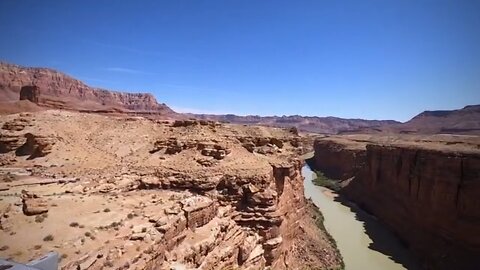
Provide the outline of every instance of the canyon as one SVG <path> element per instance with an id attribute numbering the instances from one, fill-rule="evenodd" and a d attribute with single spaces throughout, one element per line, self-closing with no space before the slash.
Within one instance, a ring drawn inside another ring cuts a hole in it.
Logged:
<path id="1" fill-rule="evenodd" d="M 92 87 L 63 73 L 47 68 L 32 68 L 0 63 L 0 256 L 25 263 L 52 250 L 61 254 L 61 269 L 341 269 L 345 267 L 334 240 L 324 228 L 322 215 L 304 193 L 304 154 L 315 151 L 309 165 L 339 185 L 337 203 L 354 202 L 396 234 L 426 269 L 480 269 L 477 257 L 480 252 L 480 183 L 480 104 L 450 111 L 425 111 L 404 123 L 388 120 L 343 119 L 334 117 L 213 115 L 178 113 L 156 99 L 152 94 L 119 92 Z"/>
<path id="2" fill-rule="evenodd" d="M 340 184 L 339 193 L 374 215 L 395 232 L 416 255 L 420 258 L 425 269 L 478 269 L 480 265 L 478 258 L 480 251 L 480 201 L 478 197 L 480 190 L 480 140 L 478 136 L 446 135 L 340 135 L 316 139 L 314 144 L 315 154 L 313 162 L 315 169 L 321 171 L 324 175 Z"/>
<path id="3" fill-rule="evenodd" d="M 342 267 L 342 261 L 333 241 L 319 225 L 323 217 L 304 196 L 301 154 L 308 150 L 311 140 L 285 129 L 245 126 L 198 120 L 153 120 L 142 117 L 115 116 L 55 110 L 46 110 L 41 112 L 12 114 L 0 118 L 1 135 L 0 140 L 0 212 L 0 257 L 24 263 L 53 250 L 60 254 L 62 269 L 232 269 L 305 269 L 338 269 Z"/>

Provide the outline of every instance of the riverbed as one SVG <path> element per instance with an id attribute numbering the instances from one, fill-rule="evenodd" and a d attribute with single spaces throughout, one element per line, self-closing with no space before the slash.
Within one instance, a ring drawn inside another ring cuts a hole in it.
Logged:
<path id="1" fill-rule="evenodd" d="M 372 216 L 361 210 L 353 204 L 347 202 L 341 203 L 337 198 L 338 194 L 324 187 L 315 186 L 312 181 L 315 177 L 315 175 L 306 164 L 302 169 L 302 173 L 305 178 L 304 183 L 306 198 L 311 198 L 313 202 L 321 211 L 325 219 L 324 224 L 326 229 L 335 240 L 345 263 L 345 270 L 390 270 L 413 269 L 419 269 L 418 264 L 405 246 L 386 228 Z"/>

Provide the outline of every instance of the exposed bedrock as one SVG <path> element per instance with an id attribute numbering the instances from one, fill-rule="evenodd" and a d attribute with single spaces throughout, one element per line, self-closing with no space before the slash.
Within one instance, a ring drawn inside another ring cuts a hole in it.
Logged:
<path id="1" fill-rule="evenodd" d="M 479 269 L 480 263 L 478 257 L 480 251 L 480 154 L 475 151 L 453 151 L 440 148 L 403 145 L 383 145 L 372 143 L 350 144 L 326 138 L 315 141 L 315 162 L 316 169 L 323 171 L 327 177 L 342 180 L 342 193 L 368 211 L 374 214 L 392 229 L 413 251 L 423 262 L 426 269 Z"/>
<path id="2" fill-rule="evenodd" d="M 315 154 L 314 157 L 316 169 L 320 170 L 328 177 L 334 179 L 340 179 L 342 180 L 350 178 L 357 174 L 365 165 L 366 152 L 364 148 L 347 147 L 346 145 L 327 140 L 315 140 L 314 145 Z"/>
<path id="3" fill-rule="evenodd" d="M 156 226 L 163 235 L 169 255 L 158 254 L 158 260 L 150 262 L 153 268 L 163 266 L 165 261 L 175 261 L 201 269 L 218 269 L 219 265 L 224 266 L 235 266 L 244 269 L 262 269 L 266 266 L 270 266 L 274 269 L 299 269 L 299 267 L 335 267 L 341 265 L 340 255 L 323 237 L 324 233 L 313 224 L 311 207 L 304 198 L 301 170 L 303 162 L 299 160 L 292 160 L 288 162 L 272 164 L 271 173 L 244 178 L 230 175 L 222 175 L 208 185 L 202 179 L 188 179 L 180 175 L 158 175 L 158 178 L 142 179 L 138 184 L 138 188 L 145 189 L 172 188 L 187 189 L 203 195 L 196 195 L 183 200 L 180 207 L 168 211 L 172 218 L 155 221 Z M 209 237 L 193 245 L 188 245 L 188 239 L 184 239 L 188 229 L 200 234 L 207 230 Z M 179 185 L 179 183 L 190 183 L 187 185 Z"/>
<path id="4" fill-rule="evenodd" d="M 38 103 L 39 101 L 39 96 L 40 94 L 39 87 L 35 86 L 23 86 L 20 91 L 20 100 L 28 100 L 34 103 Z"/>
<path id="5" fill-rule="evenodd" d="M 43 106 L 61 109 L 87 110 L 104 110 L 107 108 L 116 108 L 120 110 L 133 110 L 139 112 L 159 112 L 169 114 L 175 113 L 169 107 L 162 103 L 158 103 L 153 94 L 143 93 L 131 93 L 111 91 L 103 89 L 91 87 L 78 80 L 60 72 L 46 68 L 28 68 L 6 63 L 0 63 L 0 90 L 4 92 L 2 96 L 3 101 L 8 101 L 23 100 L 28 100 Z"/>

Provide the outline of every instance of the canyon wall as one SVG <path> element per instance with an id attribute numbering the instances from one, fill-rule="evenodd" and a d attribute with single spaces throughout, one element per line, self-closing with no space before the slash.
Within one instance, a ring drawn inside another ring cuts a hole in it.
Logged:
<path id="1" fill-rule="evenodd" d="M 23 67 L 11 64 L 4 63 L 0 63 L 0 101 L 5 102 L 11 102 L 18 101 L 21 96 L 29 100 L 42 106 L 64 109 L 83 110 L 108 110 L 127 111 L 150 112 L 160 112 L 166 114 L 170 114 L 174 113 L 169 107 L 164 104 L 159 104 L 153 95 L 148 93 L 131 93 L 111 91 L 103 89 L 91 87 L 76 79 L 55 70 L 46 68 L 37 68 Z"/>
<path id="2" fill-rule="evenodd" d="M 452 144 L 439 143 L 436 147 L 415 145 L 408 143 L 379 144 L 372 141 L 349 141 L 344 138 L 327 139 L 315 141 L 315 166 L 328 177 L 340 180 L 342 186 L 341 193 L 364 209 L 376 216 L 395 232 L 419 258 L 427 269 L 479 269 L 480 239 L 480 156 L 479 146 L 469 146 L 470 151 L 459 151 L 452 148 Z"/>

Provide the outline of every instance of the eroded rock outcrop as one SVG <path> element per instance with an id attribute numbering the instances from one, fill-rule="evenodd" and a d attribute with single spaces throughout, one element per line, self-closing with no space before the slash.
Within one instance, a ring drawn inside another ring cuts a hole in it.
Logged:
<path id="1" fill-rule="evenodd" d="M 214 121 L 204 120 L 199 120 L 191 119 L 189 120 L 175 120 L 173 124 L 172 123 L 172 127 L 182 127 L 197 126 L 199 125 L 204 126 L 208 126 L 212 128 L 213 128 L 220 125 L 220 124 Z"/>
<path id="2" fill-rule="evenodd" d="M 170 155 L 176 154 L 188 149 L 196 149 L 204 156 L 212 157 L 217 160 L 221 160 L 231 153 L 231 149 L 229 149 L 226 145 L 210 141 L 186 140 L 179 140 L 176 138 L 171 138 L 167 140 L 159 140 L 154 142 L 153 149 L 148 152 L 152 153 L 152 154 L 165 149 L 164 153 Z M 208 164 L 204 159 L 201 159 L 199 163 L 205 164 L 208 166 L 213 165 L 213 163 Z"/>
<path id="3" fill-rule="evenodd" d="M 21 136 L 8 134 L 1 134 L 0 137 L 0 153 L 7 153 L 13 151 L 17 149 L 23 145 L 25 141 L 25 138 Z"/>
<path id="4" fill-rule="evenodd" d="M 334 268 L 341 265 L 341 259 L 332 242 L 315 223 L 316 218 L 303 193 L 302 162 L 296 159 L 298 149 L 288 143 L 292 135 L 288 130 L 228 125 L 211 127 L 200 123 L 186 126 L 172 127 L 171 121 L 158 122 L 138 117 L 110 116 L 51 110 L 29 115 L 10 115 L 0 118 L 1 133 L 16 139 L 8 142 L 9 152 L 0 154 L 0 164 L 8 164 L 0 172 L 6 175 L 15 174 L 14 178 L 6 177 L 0 188 L 3 203 L 12 205 L 12 210 L 0 217 L 0 238 L 9 243 L 9 250 L 0 250 L 0 255 L 23 263 L 35 254 L 55 250 L 62 254 L 61 269 L 170 269 L 174 268 L 195 269 L 264 269 L 268 267 L 276 269 Z M 263 146 L 278 150 L 268 155 L 251 154 L 245 149 L 236 137 L 268 138 Z M 39 196 L 21 198 L 17 195 L 22 189 Z M 24 216 L 23 205 L 32 216 Z M 28 158 L 45 154 L 45 158 Z M 29 241 L 24 240 L 24 234 L 29 234 Z"/>
<path id="5" fill-rule="evenodd" d="M 209 222 L 215 217 L 217 213 L 217 209 L 216 205 L 213 200 L 207 197 L 198 196 L 194 196 L 186 199 L 182 203 L 182 208 L 185 214 L 187 220 L 187 224 L 189 228 L 194 228 L 203 226 Z"/>
<path id="6" fill-rule="evenodd" d="M 93 111 L 106 111 L 116 108 L 117 110 L 144 112 L 152 112 L 161 113 L 165 115 L 171 115 L 175 114 L 167 105 L 158 103 L 153 95 L 145 93 L 131 93 L 117 92 L 88 86 L 82 82 L 60 72 L 46 68 L 30 68 L 4 63 L 0 63 L 0 89 L 2 93 L 1 100 L 6 101 L 27 100 L 40 105 L 54 108 Z"/>
<path id="7" fill-rule="evenodd" d="M 212 180 L 190 179 L 186 176 L 177 175 L 173 176 L 157 175 L 158 179 L 152 178 L 142 179 L 139 188 L 185 188 L 205 195 L 188 197 L 181 202 L 182 208 L 175 207 L 167 211 L 171 217 L 153 220 L 166 241 L 166 251 L 172 250 L 171 254 L 165 257 L 167 261 L 172 259 L 203 269 L 216 269 L 221 261 L 224 266 L 237 265 L 243 268 L 261 268 L 268 266 L 278 269 L 296 268 L 292 261 L 296 255 L 290 252 L 293 245 L 300 254 L 304 254 L 312 263 L 316 261 L 315 256 L 323 257 L 317 253 L 310 254 L 312 246 L 297 237 L 304 232 L 293 229 L 298 225 L 298 221 L 311 214 L 303 194 L 303 178 L 300 172 L 302 164 L 301 160 L 293 160 L 289 162 L 274 163 L 270 174 L 246 178 L 224 175 L 214 180 L 215 186 L 211 186 Z M 186 229 L 194 230 L 196 234 L 208 229 L 210 236 L 192 246 L 187 245 L 189 237 Z M 324 264 L 332 264 L 338 257 L 333 253 L 324 257 Z M 305 266 L 311 263 L 301 261 L 299 265 Z M 284 261 L 289 261 L 292 265 L 286 265 Z"/>
<path id="8" fill-rule="evenodd" d="M 427 269 L 478 269 L 480 265 L 478 258 L 480 251 L 480 186 L 480 155 L 474 146 L 464 150 L 455 149 L 451 143 L 439 143 L 430 145 L 401 142 L 386 144 L 379 144 L 372 141 L 344 141 L 345 137 L 344 138 L 324 139 L 315 142 L 315 160 L 317 168 L 325 172 L 327 176 L 341 180 L 343 187 L 340 191 L 363 208 L 374 214 L 396 232 L 424 262 Z"/>
<path id="9" fill-rule="evenodd" d="M 249 152 L 254 153 L 254 152 L 266 155 L 267 154 L 273 154 L 275 153 L 284 146 L 284 142 L 280 139 L 273 137 L 236 137 L 241 142 L 243 147 L 249 151 Z"/>
<path id="10" fill-rule="evenodd" d="M 34 134 L 28 131 L 33 127 L 33 122 L 30 114 L 22 114 L 9 121 L 6 121 L 2 126 L 2 131 L 0 134 L 0 154 L 12 152 L 17 156 L 28 156 L 28 159 L 32 159 L 48 155 L 51 151 L 56 142 L 56 138 L 50 134 L 46 135 L 39 133 Z"/>
<path id="11" fill-rule="evenodd" d="M 23 86 L 20 91 L 20 100 L 28 100 L 34 103 L 38 103 L 39 101 L 40 91 L 38 86 Z"/>
<path id="12" fill-rule="evenodd" d="M 3 124 L 2 129 L 8 131 L 22 131 L 26 126 L 30 126 L 31 125 L 29 120 L 25 118 L 16 118 L 11 121 L 9 121 Z"/>
<path id="13" fill-rule="evenodd" d="M 42 136 L 37 136 L 30 133 L 26 133 L 25 136 L 26 140 L 24 144 L 16 150 L 16 155 L 20 156 L 24 156 L 29 155 L 28 159 L 32 159 L 45 156 L 50 153 L 55 142 L 53 138 Z"/>
<path id="14" fill-rule="evenodd" d="M 23 204 L 22 209 L 24 214 L 28 216 L 42 214 L 48 212 L 48 206 L 47 201 L 35 194 L 33 194 L 29 193 L 25 191 L 23 192 L 22 193 L 22 202 Z"/>

